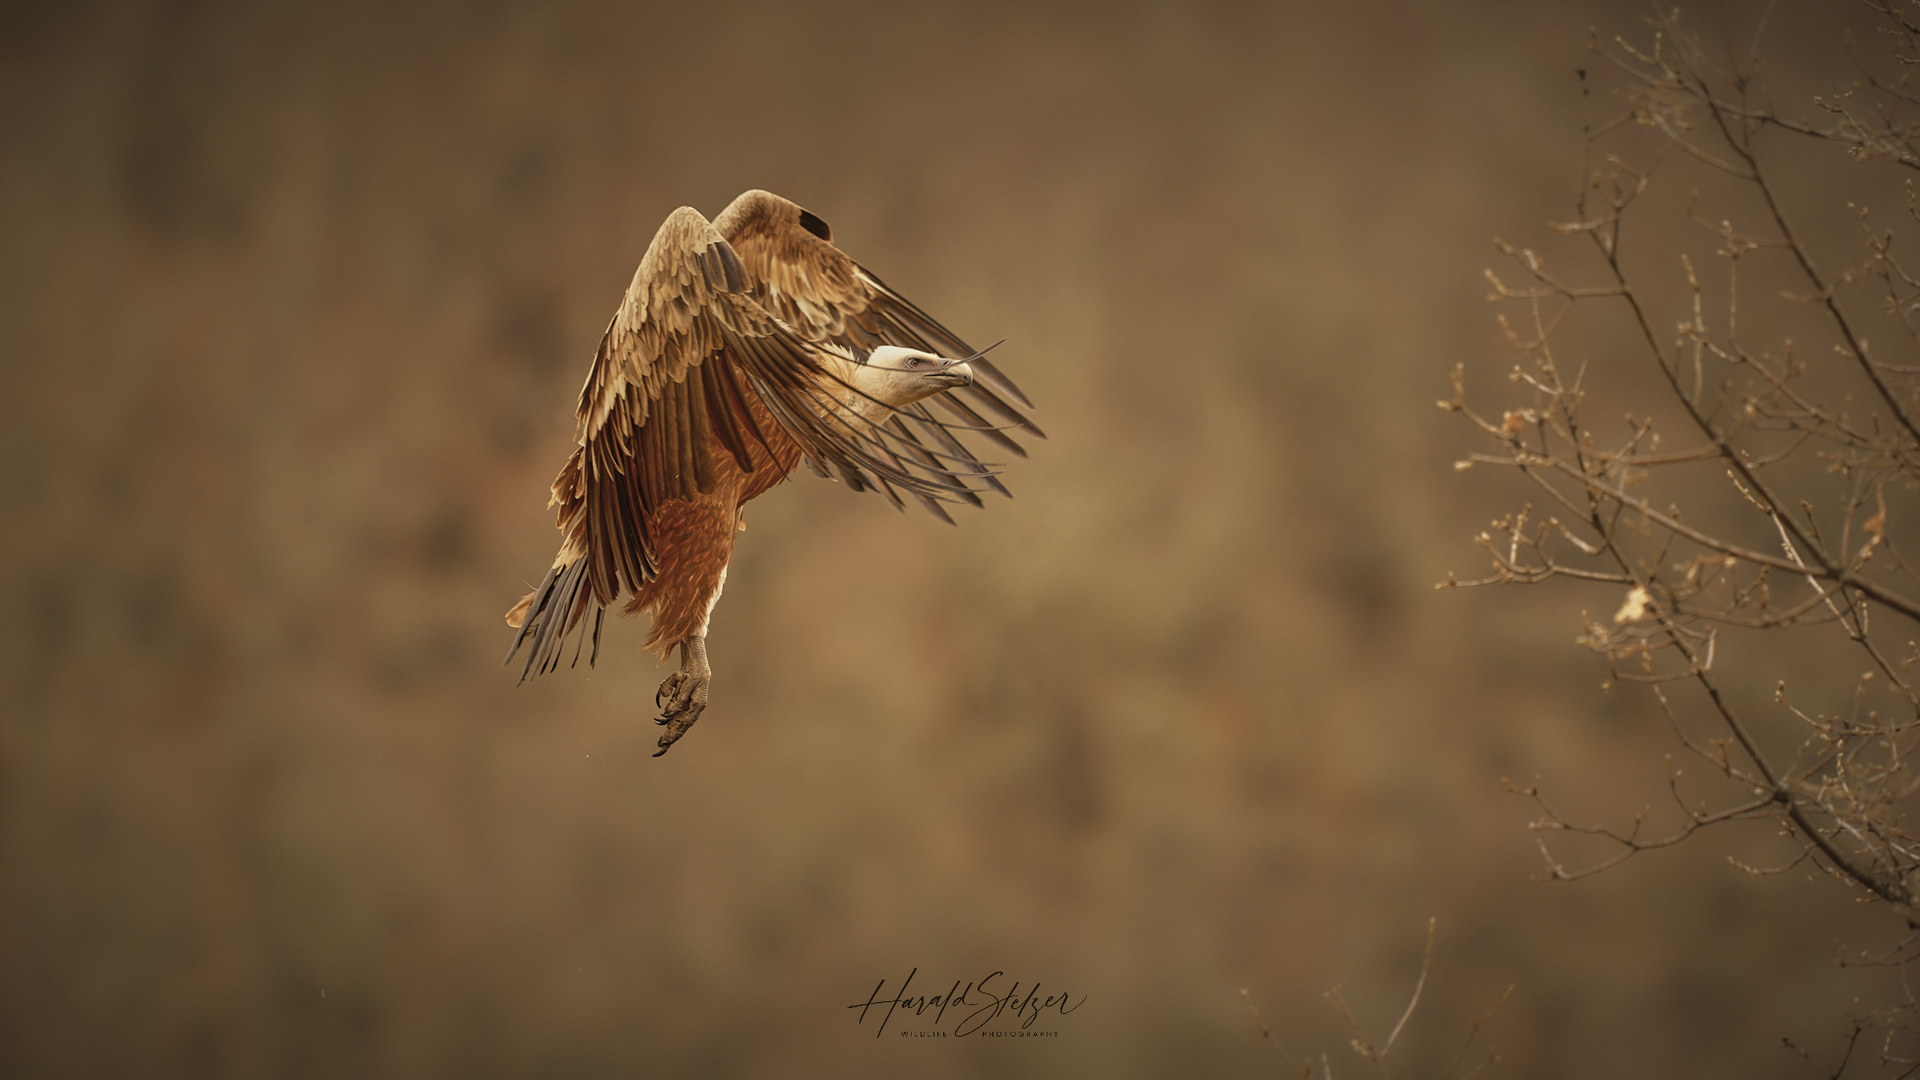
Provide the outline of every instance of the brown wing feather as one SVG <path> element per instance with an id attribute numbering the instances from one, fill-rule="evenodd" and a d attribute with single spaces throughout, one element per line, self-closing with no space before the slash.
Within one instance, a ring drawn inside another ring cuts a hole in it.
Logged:
<path id="1" fill-rule="evenodd" d="M 976 350 L 835 246 L 827 223 L 790 201 L 768 192 L 756 190 L 741 194 L 714 222 L 714 227 L 736 251 L 753 282 L 754 299 L 804 337 L 866 351 L 882 344 L 918 349 L 953 358 L 971 356 Z M 1009 400 L 1031 409 L 1027 396 L 988 360 L 973 360 L 977 383 L 961 391 L 947 391 L 934 400 L 969 396 L 1006 421 L 1006 426 L 1044 438 L 1044 433 Z M 995 440 L 1023 457 L 1025 452 L 1009 437 Z M 995 426 L 974 414 L 983 428 Z"/>
<path id="2" fill-rule="evenodd" d="M 750 472 L 742 427 L 752 423 L 731 409 L 716 417 L 707 400 L 707 373 L 732 336 L 734 291 L 747 283 L 737 257 L 698 212 L 684 207 L 671 214 L 655 236 L 597 350 L 579 399 L 577 436 L 584 467 L 563 470 L 553 489 L 553 503 L 561 509 L 560 527 L 570 539 L 579 534 L 589 566 L 587 580 L 596 601 L 604 606 L 653 577 L 654 555 L 646 524 L 653 508 L 669 499 L 690 497 L 713 484 L 713 446 L 716 441 Z"/>
<path id="3" fill-rule="evenodd" d="M 533 644 L 523 676 L 550 670 L 558 664 L 561 641 L 591 607 L 602 609 L 655 576 L 656 560 L 649 524 L 654 508 L 669 499 L 686 498 L 713 485 L 715 443 L 749 472 L 753 470 L 746 439 L 764 441 L 727 372 L 710 379 L 734 337 L 734 300 L 759 311 L 745 292 L 749 283 L 736 255 L 697 211 L 684 207 L 671 214 L 654 237 L 596 351 L 577 404 L 576 448 L 551 487 L 564 540 L 552 572 L 516 613 L 520 629 L 508 658 L 530 637 Z"/>

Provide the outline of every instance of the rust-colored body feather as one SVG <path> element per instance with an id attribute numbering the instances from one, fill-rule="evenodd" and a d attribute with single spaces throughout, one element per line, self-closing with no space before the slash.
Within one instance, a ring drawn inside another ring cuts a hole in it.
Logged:
<path id="1" fill-rule="evenodd" d="M 730 558 L 744 505 L 788 476 L 797 465 L 801 454 L 798 444 L 777 427 L 755 397 L 748 403 L 770 429 L 767 446 L 750 445 L 752 472 L 743 471 L 729 454 L 716 455 L 711 491 L 690 498 L 669 500 L 656 509 L 652 531 L 656 553 L 656 575 L 633 596 L 623 613 L 652 612 L 653 624 L 644 647 L 664 657 L 677 643 L 704 631 L 709 611 Z"/>

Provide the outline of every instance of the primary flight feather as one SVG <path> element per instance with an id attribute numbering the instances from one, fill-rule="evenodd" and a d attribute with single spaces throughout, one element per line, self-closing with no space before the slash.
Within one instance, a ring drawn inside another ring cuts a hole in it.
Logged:
<path id="1" fill-rule="evenodd" d="M 678 647 L 682 664 L 659 688 L 660 755 L 687 732 L 706 706 L 711 676 L 704 643 L 711 613 L 720 595 L 745 503 L 784 479 L 804 460 L 815 472 L 903 505 L 902 494 L 949 523 L 943 502 L 980 505 L 980 492 L 1008 490 L 955 434 L 971 433 L 1024 457 L 1012 431 L 1045 437 L 1026 415 L 1030 401 L 989 360 L 834 246 L 827 223 L 785 198 L 749 190 L 711 222 L 687 206 L 670 214 L 647 250 L 596 352 L 577 405 L 576 447 L 551 487 L 563 544 L 543 582 L 506 614 L 516 632 L 507 659 L 528 648 L 521 680 L 557 668 L 572 630 L 576 663 L 591 621 L 593 663 L 606 609 L 626 596 L 625 613 L 650 612 L 654 623 L 645 645 L 665 657 Z"/>

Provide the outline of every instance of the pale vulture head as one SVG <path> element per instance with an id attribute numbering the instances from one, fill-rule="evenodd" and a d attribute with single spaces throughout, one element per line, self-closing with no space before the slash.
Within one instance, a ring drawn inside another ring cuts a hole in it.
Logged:
<path id="1" fill-rule="evenodd" d="M 971 385 L 974 377 L 969 361 L 981 354 L 959 360 L 945 358 L 923 351 L 885 345 L 875 348 L 862 363 L 828 353 L 834 375 L 839 377 L 828 390 L 848 410 L 873 423 L 884 422 L 892 411 L 946 390 Z"/>

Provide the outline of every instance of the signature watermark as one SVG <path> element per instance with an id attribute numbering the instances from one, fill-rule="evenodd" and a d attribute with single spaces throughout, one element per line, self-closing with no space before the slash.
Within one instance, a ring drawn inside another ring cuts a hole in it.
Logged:
<path id="1" fill-rule="evenodd" d="M 909 990 L 919 970 L 915 967 L 891 997 L 883 997 L 888 983 L 883 978 L 866 1001 L 846 1006 L 859 1012 L 857 1023 L 863 1026 L 870 1012 L 879 1011 L 876 1038 L 881 1037 L 897 1011 L 908 1011 L 932 1026 L 898 1032 L 903 1037 L 940 1038 L 978 1036 L 986 1038 L 1058 1038 L 1058 1029 L 1034 1026 L 1044 1016 L 1050 1020 L 1072 1014 L 1087 1002 L 1084 994 L 1074 1001 L 1068 992 L 1042 994 L 1042 985 L 1037 981 L 1029 985 L 1018 980 L 1009 980 L 1004 971 L 996 971 L 976 981 L 955 980 L 944 993 L 912 995 Z M 954 1020 L 951 1033 L 943 1027 L 950 1012 Z M 1007 1022 L 999 1027 L 989 1027 L 1004 1016 Z"/>

